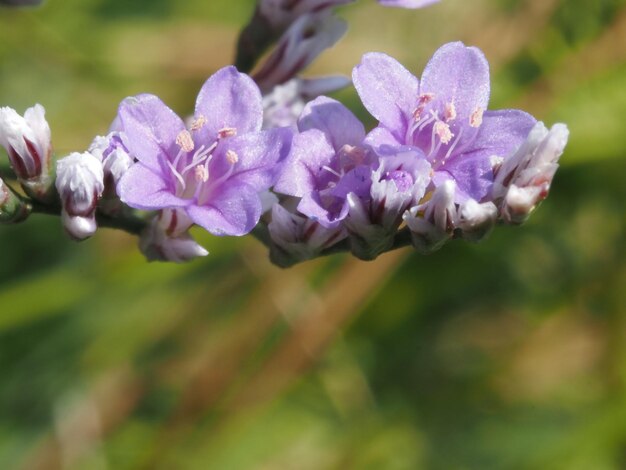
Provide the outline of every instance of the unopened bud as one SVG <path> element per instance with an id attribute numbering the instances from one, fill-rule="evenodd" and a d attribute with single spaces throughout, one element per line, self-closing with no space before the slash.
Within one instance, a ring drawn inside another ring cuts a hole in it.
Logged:
<path id="1" fill-rule="evenodd" d="M 497 218 L 498 212 L 496 206 L 492 202 L 478 203 L 475 199 L 470 199 L 461 205 L 458 211 L 458 227 L 461 231 L 462 237 L 467 240 L 477 242 L 485 238 L 493 229 Z"/>
<path id="2" fill-rule="evenodd" d="M 202 257 L 208 255 L 208 251 L 198 244 L 187 231 L 180 233 L 176 236 L 169 236 L 163 228 L 160 216 L 156 216 L 142 233 L 140 237 L 139 246 L 141 251 L 149 261 L 169 261 L 179 263 L 185 262 L 198 257 Z"/>
<path id="3" fill-rule="evenodd" d="M 552 180 L 558 167 L 558 160 L 562 154 L 568 140 L 569 132 L 565 124 L 555 124 L 549 131 L 542 122 L 538 122 L 531 131 L 523 144 L 496 169 L 496 177 L 494 182 L 493 197 L 501 212 L 501 217 L 506 223 L 519 224 L 525 221 L 537 205 L 548 195 Z"/>
<path id="4" fill-rule="evenodd" d="M 306 67 L 326 49 L 332 46 L 345 34 L 347 27 L 344 21 L 332 15 L 327 11 L 304 14 L 298 17 L 283 35 L 263 66 L 253 77 L 263 92 L 268 92 L 275 86 L 286 82 L 295 76 Z"/>
<path id="5" fill-rule="evenodd" d="M 79 240 L 87 238 L 95 233 L 96 227 L 95 215 L 98 201 L 104 189 L 104 176 L 102 164 L 98 159 L 89 153 L 73 153 L 57 162 L 57 174 L 56 187 L 61 199 L 62 207 L 62 220 L 65 229 L 72 238 Z"/>
<path id="6" fill-rule="evenodd" d="M 275 204 L 272 208 L 272 221 L 267 225 L 272 242 L 270 249 L 270 259 L 276 264 L 283 267 L 287 267 L 300 261 L 315 258 L 325 249 L 347 237 L 346 230 L 340 227 L 331 229 L 325 228 L 318 223 L 298 214 L 291 212 L 279 204 Z"/>
<path id="7" fill-rule="evenodd" d="M 51 200 L 53 193 L 53 182 L 50 165 L 52 151 L 50 129 L 45 117 L 45 110 L 40 104 L 27 109 L 22 118 L 14 109 L 7 107 L 0 108 L 0 145 L 6 149 L 11 165 L 23 188 L 31 197 L 46 202 Z"/>
<path id="8" fill-rule="evenodd" d="M 454 201 L 456 186 L 452 180 L 448 180 L 435 189 L 429 201 L 404 213 L 404 219 L 411 232 L 413 246 L 422 253 L 429 253 L 442 247 L 452 236 L 456 223 L 456 207 Z"/>

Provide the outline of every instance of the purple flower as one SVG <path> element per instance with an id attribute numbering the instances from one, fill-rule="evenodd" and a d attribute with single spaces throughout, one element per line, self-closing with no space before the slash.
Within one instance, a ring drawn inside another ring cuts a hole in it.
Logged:
<path id="1" fill-rule="evenodd" d="M 291 152 L 284 165 L 283 170 L 275 186 L 277 192 L 301 198 L 297 210 L 327 228 L 335 228 L 347 216 L 349 208 L 347 200 L 348 193 L 354 193 L 359 197 L 367 197 L 370 191 L 373 155 L 363 144 L 365 133 L 362 123 L 341 103 L 326 97 L 320 97 L 307 104 L 297 124 L 300 133 L 295 135 Z"/>
<path id="2" fill-rule="evenodd" d="M 118 186 L 118 192 L 122 201 L 132 207 L 147 210 L 178 209 L 192 221 L 215 235 L 242 235 L 247 233 L 258 223 L 262 208 L 258 193 L 266 190 L 273 184 L 277 170 L 277 164 L 289 150 L 292 132 L 286 128 L 261 131 L 263 115 L 261 94 L 252 80 L 232 67 L 225 67 L 207 80 L 197 98 L 194 120 L 188 130 L 181 119 L 155 96 L 146 94 L 124 100 L 119 108 L 119 124 L 126 135 L 129 151 L 138 161 L 123 176 Z"/>
<path id="3" fill-rule="evenodd" d="M 416 148 L 422 151 L 434 170 L 433 182 L 436 187 L 451 179 L 456 183 L 455 201 L 459 203 L 471 198 L 479 202 L 489 199 L 494 178 L 494 156 L 506 157 L 523 142 L 536 121 L 529 114 L 516 110 L 487 111 L 490 89 L 488 63 L 480 50 L 456 42 L 444 45 L 435 53 L 422 74 L 421 82 L 394 59 L 382 53 L 367 53 L 353 72 L 354 84 L 366 108 L 381 124 L 368 135 L 367 141 L 374 146 L 385 144 L 396 146 L 402 145 Z"/>
<path id="4" fill-rule="evenodd" d="M 379 3 L 384 6 L 414 9 L 425 7 L 433 4 L 439 2 L 439 0 L 378 0 Z"/>

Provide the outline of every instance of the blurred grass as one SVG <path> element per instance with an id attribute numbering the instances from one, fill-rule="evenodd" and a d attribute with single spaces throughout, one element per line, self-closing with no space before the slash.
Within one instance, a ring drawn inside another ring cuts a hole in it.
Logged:
<path id="1" fill-rule="evenodd" d="M 340 10 L 352 26 L 347 37 L 313 66 L 310 73 L 349 72 L 364 51 L 388 51 L 417 73 L 440 43 L 459 39 L 484 49 L 492 66 L 492 107 L 524 107 L 546 122 L 565 121 L 573 135 L 548 199 L 524 228 L 500 228 L 480 246 L 454 242 L 428 258 L 404 249 L 367 264 L 342 256 L 310 262 L 284 272 L 271 266 L 262 247 L 251 239 L 221 239 L 197 232 L 211 256 L 184 266 L 145 264 L 129 235 L 103 230 L 86 243 L 66 241 L 56 220 L 37 215 L 24 225 L 0 229 L 0 468 L 129 469 L 157 468 L 296 469 L 617 469 L 626 468 L 626 266 L 624 262 L 626 138 L 626 2 L 619 0 L 445 0 L 438 6 L 415 12 L 385 9 L 365 0 Z M 105 131 L 122 97 L 140 92 L 157 93 L 180 114 L 190 110 L 200 85 L 213 71 L 230 62 L 237 31 L 251 13 L 253 1 L 159 1 L 49 0 L 40 10 L 0 10 L 0 104 L 22 109 L 38 101 L 46 106 L 58 155 L 86 147 L 94 135 Z M 369 119 L 351 89 L 339 94 L 365 121 Z"/>

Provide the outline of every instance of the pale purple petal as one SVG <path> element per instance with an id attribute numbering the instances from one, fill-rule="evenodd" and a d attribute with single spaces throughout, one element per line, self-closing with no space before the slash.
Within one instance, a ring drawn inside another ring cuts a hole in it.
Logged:
<path id="1" fill-rule="evenodd" d="M 365 136 L 364 126 L 349 109 L 339 102 L 335 100 L 324 96 L 320 96 L 306 105 L 298 121 L 298 128 L 302 132 L 312 129 L 322 130 L 337 152 L 345 145 L 357 146 L 361 144 Z"/>
<path id="2" fill-rule="evenodd" d="M 364 143 L 374 148 L 377 148 L 381 146 L 390 146 L 394 147 L 398 146 L 403 145 L 402 141 L 398 140 L 393 133 L 386 128 L 382 126 L 378 126 L 368 133 L 364 141 Z"/>
<path id="3" fill-rule="evenodd" d="M 263 111 L 261 94 L 257 86 L 250 77 L 237 71 L 236 67 L 230 66 L 221 69 L 207 80 L 200 91 L 196 103 L 195 114 L 196 118 L 203 117 L 207 120 L 203 127 L 197 131 L 199 140 L 205 142 L 211 142 L 215 140 L 219 130 L 226 128 L 235 128 L 238 134 L 260 131 L 262 125 Z"/>
<path id="4" fill-rule="evenodd" d="M 323 167 L 331 163 L 336 154 L 334 149 L 328 141 L 324 133 L 318 130 L 312 129 L 294 136 L 290 155 L 285 162 L 281 174 L 274 188 L 278 193 L 301 197 L 320 186 L 320 180 L 333 175 L 323 171 Z"/>
<path id="5" fill-rule="evenodd" d="M 482 51 L 474 47 L 466 47 L 462 42 L 451 42 L 438 49 L 428 63 L 422 75 L 420 92 L 423 94 L 432 93 L 435 101 L 443 105 L 453 102 L 458 119 L 467 119 L 478 109 L 483 111 L 487 109 L 490 94 L 489 65 Z"/>
<path id="6" fill-rule="evenodd" d="M 214 235 L 222 236 L 226 235 L 233 236 L 240 236 L 249 233 L 258 222 L 262 212 L 261 202 L 256 189 L 242 182 L 230 181 L 217 189 L 206 204 L 201 206 L 193 205 L 187 208 L 188 215 L 195 223 L 201 226 Z"/>
<path id="7" fill-rule="evenodd" d="M 489 111 L 484 114 L 483 121 L 476 138 L 472 143 L 470 148 L 465 150 L 462 154 L 456 155 L 439 168 L 452 174 L 458 185 L 457 196 L 466 195 L 480 201 L 488 195 L 491 189 L 493 181 L 493 175 L 494 157 L 506 157 L 523 143 L 536 121 L 531 115 L 519 110 L 502 110 L 498 111 Z"/>
<path id="8" fill-rule="evenodd" d="M 175 191 L 170 186 L 171 182 L 164 180 L 160 173 L 156 173 L 150 168 L 141 163 L 136 163 L 125 172 L 117 188 L 118 195 L 123 202 L 132 207 L 145 210 L 154 210 L 166 208 L 183 207 L 188 205 L 193 201 L 182 199 L 174 195 Z"/>
<path id="9" fill-rule="evenodd" d="M 407 124 L 417 104 L 419 89 L 419 80 L 395 60 L 384 53 L 369 53 L 364 55 L 360 64 L 353 69 L 353 81 L 356 89 L 364 105 L 371 114 L 394 133 L 398 139 L 403 138 L 407 128 Z"/>
<path id="10" fill-rule="evenodd" d="M 250 133 L 223 140 L 215 151 L 214 164 L 209 168 L 212 174 L 219 176 L 225 173 L 230 165 L 225 155 L 228 151 L 236 153 L 238 160 L 229 178 L 235 180 L 244 182 L 260 191 L 268 188 L 273 185 L 280 169 L 280 163 L 289 153 L 293 136 L 293 130 L 285 128 L 279 128 L 255 133 Z"/>
<path id="11" fill-rule="evenodd" d="M 325 196 L 331 199 L 330 201 L 322 201 L 319 193 L 315 191 L 307 194 L 303 197 L 298 205 L 298 211 L 306 215 L 312 220 L 317 222 L 325 228 L 336 228 L 342 220 L 347 216 L 349 207 L 346 199 L 335 198 L 332 196 Z"/>
<path id="12" fill-rule="evenodd" d="M 181 119 L 156 96 L 148 94 L 142 94 L 134 97 L 125 98 L 120 105 L 118 114 L 121 127 L 126 134 L 130 153 L 145 165 L 156 171 L 161 171 L 165 159 L 174 159 L 180 149 L 176 143 L 176 137 L 185 127 Z"/>

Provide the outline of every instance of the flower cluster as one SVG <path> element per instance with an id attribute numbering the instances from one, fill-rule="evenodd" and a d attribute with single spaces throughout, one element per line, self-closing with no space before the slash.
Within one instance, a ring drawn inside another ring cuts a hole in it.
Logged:
<path id="1" fill-rule="evenodd" d="M 325 49 L 333 45 L 345 32 L 345 23 L 332 15 L 335 7 L 351 0 L 261 0 L 247 33 L 261 17 L 265 28 L 270 29 L 277 45 L 251 77 L 231 65 L 218 71 L 204 83 L 197 98 L 194 115 L 182 120 L 155 95 L 143 94 L 123 99 L 108 135 L 95 137 L 87 152 L 73 153 L 56 161 L 56 179 L 53 175 L 50 129 L 39 104 L 27 110 L 23 117 L 11 108 L 0 108 L 0 143 L 6 150 L 15 175 L 27 198 L 0 179 L 0 222 L 12 223 L 24 220 L 38 205 L 58 207 L 66 232 L 79 241 L 93 235 L 99 223 L 140 234 L 140 248 L 148 259 L 180 262 L 208 254 L 189 234 L 194 225 L 218 236 L 242 236 L 252 231 L 269 246 L 271 259 L 281 267 L 336 251 L 349 250 L 357 257 L 368 261 L 393 248 L 410 244 L 423 253 L 433 252 L 454 237 L 478 242 L 490 232 L 496 223 L 521 224 L 547 195 L 569 134 L 565 125 L 558 124 L 549 129 L 530 115 L 520 110 L 488 110 L 490 83 L 488 62 L 480 50 L 454 41 L 436 51 L 419 79 L 391 57 L 382 53 L 367 53 L 353 70 L 352 82 L 365 108 L 379 122 L 370 132 L 346 106 L 324 94 L 350 84 L 344 76 L 303 79 L 297 74 Z M 436 0 L 379 0 L 384 5 L 417 9 Z"/>

